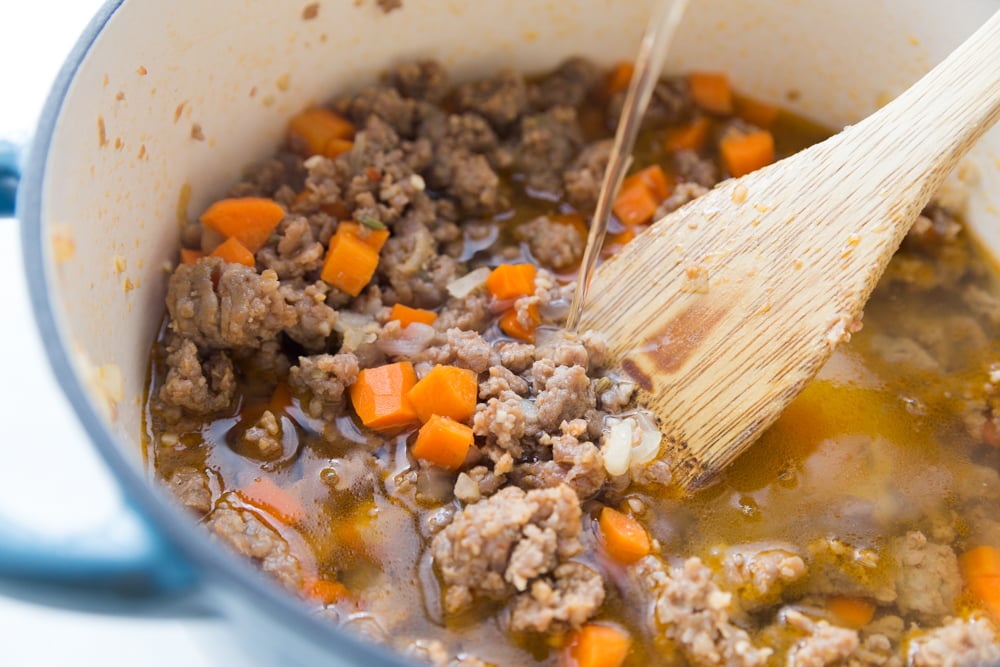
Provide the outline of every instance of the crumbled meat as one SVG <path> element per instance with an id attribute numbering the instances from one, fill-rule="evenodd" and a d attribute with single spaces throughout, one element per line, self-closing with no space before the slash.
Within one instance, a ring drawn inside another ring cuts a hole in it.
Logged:
<path id="1" fill-rule="evenodd" d="M 861 644 L 849 658 L 846 663 L 847 667 L 903 667 L 903 661 L 896 653 L 896 649 L 892 640 L 884 634 L 870 634 L 864 638 Z"/>
<path id="2" fill-rule="evenodd" d="M 516 237 L 520 240 L 527 242 L 533 257 L 540 263 L 556 270 L 567 270 L 578 264 L 581 260 L 587 239 L 575 225 L 554 220 L 547 216 L 541 216 L 518 227 Z"/>
<path id="3" fill-rule="evenodd" d="M 537 358 L 551 361 L 557 365 L 568 366 L 580 366 L 592 371 L 604 365 L 606 359 L 607 341 L 603 334 L 588 330 L 579 334 L 562 329 L 553 333 L 538 343 L 535 352 Z"/>
<path id="4" fill-rule="evenodd" d="M 701 158 L 696 152 L 689 150 L 681 150 L 673 154 L 678 173 L 683 180 L 707 188 L 713 187 L 719 180 L 717 168 L 711 160 Z"/>
<path id="5" fill-rule="evenodd" d="M 604 582 L 600 574 L 586 565 L 575 562 L 568 562 L 557 567 L 551 575 L 534 580 L 528 591 L 517 595 L 511 607 L 510 629 L 515 632 L 544 632 L 560 629 L 578 627 L 594 615 L 603 603 L 605 596 Z"/>
<path id="6" fill-rule="evenodd" d="M 909 643 L 908 664 L 914 667 L 935 667 L 943 665 L 954 667 L 980 667 L 1000 662 L 1000 643 L 997 639 L 996 630 L 986 618 L 980 617 L 968 619 L 953 619 L 947 624 L 912 638 Z"/>
<path id="7" fill-rule="evenodd" d="M 420 60 L 398 64 L 390 73 L 389 81 L 406 97 L 426 100 L 430 102 L 438 102 L 444 98 L 448 91 L 450 84 L 447 72 L 441 64 L 433 60 Z"/>
<path id="8" fill-rule="evenodd" d="M 542 358 L 532 365 L 533 386 L 536 393 L 537 423 L 536 431 L 555 432 L 563 421 L 569 421 L 583 417 L 588 409 L 595 408 L 596 398 L 590 385 L 590 381 L 583 366 L 557 366 L 550 360 Z"/>
<path id="9" fill-rule="evenodd" d="M 533 108 L 543 110 L 560 105 L 577 107 L 584 101 L 600 80 L 600 70 L 593 62 L 580 57 L 574 57 L 565 61 L 538 83 L 529 85 L 528 92 L 529 99 Z"/>
<path id="10" fill-rule="evenodd" d="M 838 665 L 858 648 L 860 642 L 857 631 L 831 625 L 825 620 L 814 621 L 795 609 L 785 609 L 782 614 L 786 623 L 807 635 L 796 642 L 789 650 L 786 659 L 786 667 L 823 667 Z"/>
<path id="11" fill-rule="evenodd" d="M 288 215 L 281 222 L 276 231 L 276 238 L 258 251 L 256 255 L 257 262 L 263 267 L 274 270 L 281 281 L 302 277 L 307 273 L 318 270 L 322 265 L 325 253 L 324 247 L 316 238 L 314 229 L 307 218 L 299 215 Z"/>
<path id="12" fill-rule="evenodd" d="M 654 219 L 659 219 L 680 208 L 684 205 L 708 192 L 708 188 L 697 183 L 685 182 L 680 182 L 674 186 L 667 198 L 661 203 L 654 215 Z"/>
<path id="13" fill-rule="evenodd" d="M 764 604 L 775 602 L 785 587 L 801 579 L 806 573 L 806 565 L 794 545 L 773 543 L 748 543 L 729 548 L 725 551 L 722 561 L 722 576 L 728 588 L 735 592 L 744 607 L 751 608 Z"/>
<path id="14" fill-rule="evenodd" d="M 270 198 L 280 187 L 288 185 L 297 191 L 301 190 L 305 174 L 302 157 L 295 153 L 288 151 L 280 153 L 274 158 L 266 160 L 249 168 L 244 174 L 243 180 L 236 184 L 226 194 L 231 197 L 261 196 Z"/>
<path id="15" fill-rule="evenodd" d="M 532 344 L 513 341 L 501 341 L 496 346 L 502 365 L 514 373 L 522 373 L 530 368 L 533 364 L 535 360 L 535 348 Z"/>
<path id="16" fill-rule="evenodd" d="M 694 112 L 694 106 L 685 77 L 666 77 L 657 83 L 643 119 L 644 124 L 665 123 L 677 123 L 686 120 Z M 615 126 L 620 117 L 626 91 L 621 91 L 612 96 L 608 104 L 606 116 Z"/>
<path id="17" fill-rule="evenodd" d="M 281 432 L 281 426 L 271 410 L 265 410 L 255 424 L 247 429 L 243 435 L 244 442 L 258 453 L 261 458 L 270 458 L 282 451 Z"/>
<path id="18" fill-rule="evenodd" d="M 566 196 L 570 203 L 579 211 L 586 214 L 593 212 L 596 206 L 605 169 L 609 160 L 613 143 L 612 139 L 603 139 L 588 144 L 579 154 L 563 174 L 563 184 Z"/>
<path id="19" fill-rule="evenodd" d="M 479 399 L 487 399 L 500 396 L 507 392 L 512 392 L 523 396 L 527 395 L 529 387 L 528 382 L 502 365 L 489 367 L 489 377 L 479 384 Z"/>
<path id="20" fill-rule="evenodd" d="M 591 498 L 602 488 L 607 476 L 602 455 L 599 449 L 594 443 L 580 439 L 587 435 L 587 421 L 580 419 L 561 423 L 562 435 L 554 436 L 543 434 L 539 439 L 540 444 L 552 447 L 552 461 L 534 461 L 515 467 L 514 474 L 515 481 L 526 488 L 547 488 L 565 484 L 569 485 L 581 499 Z"/>
<path id="21" fill-rule="evenodd" d="M 415 128 L 416 104 L 414 100 L 402 96 L 396 88 L 385 86 L 368 86 L 353 94 L 340 98 L 334 102 L 335 110 L 347 117 L 360 127 L 367 127 L 373 116 L 377 116 L 402 137 L 413 136 Z"/>
<path id="22" fill-rule="evenodd" d="M 935 618 L 953 613 L 962 585 L 956 556 L 950 546 L 930 543 L 921 532 L 913 531 L 893 541 L 893 551 L 899 567 L 896 578 L 897 606 L 904 614 L 914 612 L 925 618 Z"/>
<path id="23" fill-rule="evenodd" d="M 309 398 L 302 403 L 303 410 L 312 416 L 319 417 L 329 410 L 335 410 L 342 405 L 346 389 L 356 381 L 360 369 L 357 357 L 351 353 L 342 353 L 335 355 L 323 354 L 299 357 L 299 365 L 292 367 L 289 376 L 289 384 L 295 391 L 305 393 Z"/>
<path id="24" fill-rule="evenodd" d="M 457 262 L 452 257 L 437 254 L 437 245 L 432 234 L 422 221 L 408 217 L 400 225 L 397 233 L 389 238 L 382 249 L 378 272 L 389 283 L 393 300 L 416 307 L 433 308 L 441 304 L 447 296 L 446 286 L 458 276 Z"/>
<path id="25" fill-rule="evenodd" d="M 880 556 L 871 550 L 861 549 L 843 540 L 835 538 L 817 538 L 807 545 L 808 555 L 805 559 L 809 566 L 809 575 L 806 584 L 809 592 L 824 595 L 850 595 L 872 598 L 881 603 L 893 603 L 897 597 L 895 582 L 874 575 L 881 562 Z"/>
<path id="26" fill-rule="evenodd" d="M 283 282 L 280 291 L 287 303 L 295 310 L 296 320 L 294 326 L 285 328 L 285 333 L 292 339 L 302 345 L 307 351 L 314 352 L 325 350 L 337 318 L 337 312 L 326 303 L 326 298 L 330 288 L 325 282 L 319 281 L 312 284 L 302 285 L 291 282 Z"/>
<path id="27" fill-rule="evenodd" d="M 495 463 L 505 454 L 519 459 L 523 454 L 522 438 L 535 433 L 528 433 L 527 427 L 537 416 L 537 410 L 534 403 L 529 398 L 523 398 L 511 391 L 504 391 L 498 396 L 489 398 L 486 402 L 477 404 L 476 411 L 473 417 L 473 428 L 475 435 L 485 438 L 483 450 Z"/>
<path id="28" fill-rule="evenodd" d="M 301 587 L 302 577 L 299 564 L 290 551 L 288 544 L 276 531 L 266 524 L 251 511 L 234 505 L 227 499 L 222 499 L 205 523 L 213 533 L 221 538 L 239 553 L 254 560 L 264 571 L 269 573 L 288 588 L 297 590 Z"/>
<path id="29" fill-rule="evenodd" d="M 569 487 L 562 486 L 551 489 L 526 491 L 516 487 L 506 487 L 491 497 L 465 507 L 448 526 L 433 538 L 431 550 L 435 564 L 446 587 L 444 607 L 450 614 L 459 611 L 470 605 L 477 595 L 500 600 L 517 591 L 526 591 L 531 580 L 554 572 L 560 562 L 578 553 L 582 548 L 579 537 L 581 512 L 576 494 Z"/>
<path id="30" fill-rule="evenodd" d="M 735 667 L 763 667 L 773 651 L 769 648 L 759 648 L 752 645 L 748 633 L 730 622 L 731 595 L 721 590 L 712 580 L 712 572 L 697 558 L 688 558 L 681 566 L 666 568 L 658 558 L 647 556 L 630 569 L 638 579 L 641 587 L 652 595 L 651 620 L 655 629 L 677 644 L 691 663 L 701 666 L 729 665 Z"/>
<path id="31" fill-rule="evenodd" d="M 522 119 L 520 126 L 519 144 L 515 159 L 515 168 L 525 174 L 525 186 L 536 193 L 561 194 L 564 171 L 577 155 L 582 143 L 582 134 L 575 109 L 567 106 L 557 106 L 545 112 L 527 116 Z"/>
<path id="32" fill-rule="evenodd" d="M 157 396 L 167 405 L 180 408 L 191 414 L 208 414 L 224 409 L 232 403 L 236 393 L 236 379 L 232 363 L 224 351 L 216 351 L 209 354 L 203 363 L 200 359 L 196 345 L 190 339 L 174 337 L 167 346 L 166 357 L 167 374 Z"/>
<path id="33" fill-rule="evenodd" d="M 211 510 L 212 500 L 212 494 L 206 473 L 193 467 L 180 467 L 174 471 L 167 483 L 174 496 L 185 506 L 201 514 L 205 514 Z"/>
<path id="34" fill-rule="evenodd" d="M 204 348 L 257 348 L 265 341 L 273 339 L 284 329 L 292 327 L 296 324 L 296 310 L 288 305 L 280 292 L 280 284 L 274 271 L 266 270 L 259 274 L 252 268 L 240 264 L 226 263 L 219 258 L 202 258 L 194 265 L 179 265 L 170 277 L 166 301 L 172 330 Z"/>
<path id="35" fill-rule="evenodd" d="M 527 87 L 521 74 L 506 68 L 494 76 L 461 85 L 455 90 L 455 101 L 459 109 L 465 111 L 473 111 L 483 116 L 498 130 L 504 130 L 520 117 L 528 105 Z"/>

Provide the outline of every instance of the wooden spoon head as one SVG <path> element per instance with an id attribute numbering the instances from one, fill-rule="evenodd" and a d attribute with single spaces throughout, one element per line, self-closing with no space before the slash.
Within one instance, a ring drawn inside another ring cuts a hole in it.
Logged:
<path id="1" fill-rule="evenodd" d="M 808 164 L 823 157 L 824 144 L 741 179 L 728 181 L 653 225 L 595 272 L 581 325 L 607 333 L 611 357 L 638 385 L 638 402 L 655 413 L 668 443 L 664 458 L 670 462 L 676 482 L 689 491 L 704 485 L 751 444 L 816 373 L 838 343 L 857 330 L 862 307 L 908 227 L 924 205 L 909 197 L 870 198 L 864 205 L 848 200 L 849 219 L 828 218 L 845 214 L 835 183 Z M 796 193 L 788 193 L 789 177 L 801 169 L 813 173 Z"/>

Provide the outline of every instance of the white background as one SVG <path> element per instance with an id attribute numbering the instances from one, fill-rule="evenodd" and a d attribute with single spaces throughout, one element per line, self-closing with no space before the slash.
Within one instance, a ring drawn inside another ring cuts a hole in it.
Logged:
<path id="1" fill-rule="evenodd" d="M 28 301 L 16 221 L 0 217 L 0 471 L 0 523 L 16 519 L 54 536 L 100 524 L 116 514 L 121 500 L 111 478 L 90 445 L 60 391 L 42 351 Z M 213 659 L 209 646 L 218 646 L 218 621 L 145 620 L 57 611 L 0 597 L 0 666 L 9 667 L 62 665 L 115 667 L 158 666 L 206 667 L 215 664 L 233 665 L 232 660 Z M 1 0 L 0 5 L 0 138 L 27 141 L 53 78 L 84 27 L 101 4 L 100 0 Z"/>

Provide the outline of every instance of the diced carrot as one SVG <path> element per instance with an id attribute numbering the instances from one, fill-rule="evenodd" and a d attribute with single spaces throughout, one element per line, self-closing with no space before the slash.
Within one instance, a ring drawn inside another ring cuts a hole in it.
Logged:
<path id="1" fill-rule="evenodd" d="M 412 323 L 418 323 L 430 325 L 437 319 L 437 313 L 424 309 L 414 308 L 397 303 L 392 306 L 389 317 L 389 321 L 399 321 L 403 329 Z"/>
<path id="2" fill-rule="evenodd" d="M 864 598 L 852 596 L 832 596 L 826 600 L 826 608 L 848 627 L 855 629 L 860 629 L 871 621 L 875 612 L 875 604 Z"/>
<path id="3" fill-rule="evenodd" d="M 629 635 L 619 628 L 604 624 L 588 623 L 572 634 L 566 649 L 563 653 L 562 667 L 620 667 L 624 662 L 629 652 L 631 641 Z"/>
<path id="4" fill-rule="evenodd" d="M 655 214 L 658 204 L 650 188 L 643 181 L 635 180 L 623 184 L 616 198 L 612 208 L 615 215 L 621 223 L 627 226 L 642 224 L 650 221 Z"/>
<path id="5" fill-rule="evenodd" d="M 457 470 L 463 465 L 470 447 L 474 444 L 474 436 L 472 428 L 447 417 L 439 415 L 433 415 L 420 429 L 411 451 L 416 458 L 425 460 L 450 470 Z"/>
<path id="6" fill-rule="evenodd" d="M 322 154 L 333 139 L 353 139 L 355 132 L 355 127 L 351 122 L 330 110 L 322 107 L 314 107 L 300 112 L 291 118 L 288 125 L 289 136 L 298 139 L 307 155 Z"/>
<path id="7" fill-rule="evenodd" d="M 421 422 L 426 422 L 434 415 L 445 416 L 459 422 L 466 422 L 475 411 L 478 394 L 478 378 L 475 372 L 468 369 L 445 365 L 437 365 L 414 385 L 406 395 Z"/>
<path id="8" fill-rule="evenodd" d="M 529 322 L 526 324 L 521 321 L 515 308 L 511 308 L 504 312 L 499 321 L 499 327 L 508 336 L 524 341 L 533 343 L 535 340 L 535 333 L 537 326 L 541 320 L 540 315 L 536 306 L 533 304 L 527 307 L 527 317 Z"/>
<path id="9" fill-rule="evenodd" d="M 180 259 L 183 264 L 193 265 L 200 259 L 206 256 L 206 253 L 199 250 L 184 248 L 180 248 Z"/>
<path id="10" fill-rule="evenodd" d="M 323 155 L 329 158 L 335 158 L 340 155 L 349 151 L 353 148 L 354 142 L 348 139 L 334 137 L 327 142 L 322 152 Z"/>
<path id="11" fill-rule="evenodd" d="M 665 173 L 659 165 L 654 164 L 635 173 L 626 178 L 623 182 L 623 187 L 629 187 L 633 184 L 638 182 L 646 185 L 649 189 L 655 200 L 659 203 L 663 201 L 669 194 L 672 187 L 671 179 Z"/>
<path id="12" fill-rule="evenodd" d="M 284 523 L 294 524 L 304 519 L 305 513 L 299 501 L 267 477 L 258 477 L 254 481 L 237 491 L 237 495 L 245 502 L 267 512 Z"/>
<path id="13" fill-rule="evenodd" d="M 689 123 L 681 127 L 673 128 L 667 132 L 664 141 L 664 148 L 669 151 L 692 150 L 696 151 L 702 149 L 707 141 L 710 127 L 710 120 L 704 116 L 698 116 Z"/>
<path id="14" fill-rule="evenodd" d="M 779 111 L 777 107 L 748 97 L 738 96 L 735 101 L 736 114 L 748 122 L 762 128 L 769 128 L 777 118 Z"/>
<path id="15" fill-rule="evenodd" d="M 381 250 L 390 235 L 389 229 L 375 229 L 357 222 L 348 220 L 339 223 L 337 229 L 337 233 L 348 233 L 353 235 L 363 241 L 377 252 Z"/>
<path id="16" fill-rule="evenodd" d="M 727 76 L 723 73 L 707 72 L 693 72 L 688 75 L 689 88 L 693 101 L 704 110 L 716 114 L 727 115 L 733 113 L 733 102 L 732 93 Z"/>
<path id="17" fill-rule="evenodd" d="M 255 253 L 266 243 L 285 214 L 284 209 L 271 199 L 256 197 L 243 197 L 219 200 L 212 204 L 200 217 L 201 222 L 226 237 L 238 239 L 251 253 Z"/>
<path id="18" fill-rule="evenodd" d="M 632 62 L 624 61 L 616 65 L 610 74 L 605 88 L 607 97 L 610 97 L 617 93 L 627 89 L 634 73 L 634 66 Z"/>
<path id="19" fill-rule="evenodd" d="M 411 362 L 406 361 L 360 370 L 357 381 L 350 387 L 350 394 L 353 407 L 364 425 L 374 430 L 387 430 L 401 427 L 417 422 L 417 416 L 405 394 L 418 382 Z"/>
<path id="20" fill-rule="evenodd" d="M 352 296 L 357 296 L 372 279 L 379 261 L 379 254 L 372 246 L 351 233 L 335 233 L 331 239 L 321 273 L 321 279 Z"/>
<path id="21" fill-rule="evenodd" d="M 253 268 L 256 264 L 253 253 L 246 248 L 236 237 L 230 237 L 216 248 L 211 254 L 211 256 L 220 258 L 229 263 L 239 263 Z"/>
<path id="22" fill-rule="evenodd" d="M 486 281 L 486 287 L 493 296 L 500 300 L 511 299 L 533 294 L 535 289 L 536 266 L 523 262 L 522 264 L 501 264 L 491 272 Z"/>
<path id="23" fill-rule="evenodd" d="M 723 163 L 731 176 L 738 177 L 744 175 L 774 162 L 774 142 L 772 134 L 766 130 L 758 130 L 746 134 L 730 132 L 720 140 L 720 151 Z"/>
<path id="24" fill-rule="evenodd" d="M 995 621 L 1000 622 L 1000 549 L 992 546 L 983 545 L 974 548 L 962 555 L 959 559 L 960 568 L 968 591 L 977 601 L 983 604 L 987 611 L 991 614 Z"/>
<path id="25" fill-rule="evenodd" d="M 605 550 L 613 559 L 624 564 L 630 564 L 649 554 L 651 550 L 651 545 L 649 537 L 646 531 L 640 523 L 634 519 L 609 507 L 604 507 L 601 512 L 598 521 Z"/>
<path id="26" fill-rule="evenodd" d="M 324 605 L 328 605 L 333 604 L 342 599 L 349 596 L 349 591 L 342 583 L 308 576 L 303 578 L 303 592 L 307 597 L 317 601 Z"/>

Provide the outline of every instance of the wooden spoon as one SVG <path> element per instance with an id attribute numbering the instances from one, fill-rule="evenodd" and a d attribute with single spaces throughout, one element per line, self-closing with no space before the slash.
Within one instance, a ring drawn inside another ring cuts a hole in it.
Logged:
<path id="1" fill-rule="evenodd" d="M 639 401 L 657 415 L 668 445 L 663 457 L 671 464 L 675 481 L 690 492 L 704 485 L 756 439 L 826 362 L 835 346 L 857 329 L 863 306 L 905 234 L 947 174 L 1000 115 L 1000 11 L 944 61 L 886 107 L 830 139 L 741 178 L 728 180 L 655 224 L 595 271 L 580 325 L 607 333 L 612 360 L 637 382 Z"/>

